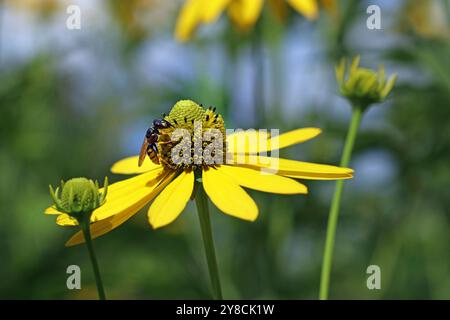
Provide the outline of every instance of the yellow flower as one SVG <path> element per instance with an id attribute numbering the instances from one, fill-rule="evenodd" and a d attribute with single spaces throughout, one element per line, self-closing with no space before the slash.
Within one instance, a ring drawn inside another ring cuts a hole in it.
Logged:
<path id="1" fill-rule="evenodd" d="M 238 28 L 244 31 L 249 29 L 255 24 L 261 13 L 264 4 L 264 0 L 187 0 L 183 6 L 177 20 L 175 35 L 179 41 L 188 41 L 196 29 L 201 24 L 208 24 L 216 22 L 222 13 L 226 11 L 233 22 Z M 283 16 L 286 11 L 286 2 L 297 11 L 308 19 L 315 19 L 318 15 L 318 0 L 269 0 L 272 9 L 277 15 Z M 327 0 L 322 0 L 328 8 L 334 1 Z"/>
<path id="2" fill-rule="evenodd" d="M 411 0 L 404 3 L 401 9 L 402 14 L 399 18 L 399 27 L 401 31 L 406 32 L 413 31 L 422 37 L 432 39 L 450 40 L 450 18 L 447 11 L 449 10 L 444 1 L 422 0 Z"/>
<path id="3" fill-rule="evenodd" d="M 352 178 L 354 170 L 327 165 L 303 162 L 263 155 L 267 152 L 275 153 L 279 149 L 307 141 L 319 135 L 321 131 L 315 128 L 306 128 L 294 130 L 274 137 L 264 131 L 238 131 L 226 136 L 226 143 L 214 144 L 219 149 L 210 149 L 215 140 L 200 143 L 201 156 L 192 156 L 194 148 L 188 149 L 188 162 L 175 163 L 173 155 L 174 148 L 183 147 L 183 140 L 167 140 L 177 129 L 186 130 L 194 136 L 188 143 L 198 143 L 199 135 L 194 131 L 197 121 L 201 123 L 203 137 L 213 129 L 225 134 L 225 128 L 222 117 L 211 107 L 206 110 L 191 100 L 178 101 L 164 120 L 173 125 L 160 129 L 157 145 L 157 158 L 152 161 L 147 156 L 142 165 L 138 166 L 139 156 L 130 157 L 113 164 L 111 171 L 117 174 L 137 174 L 137 176 L 109 185 L 107 203 L 92 212 L 91 234 L 93 238 L 103 235 L 121 225 L 154 199 L 148 211 L 148 221 L 153 228 L 163 227 L 174 221 L 181 213 L 195 192 L 194 185 L 196 180 L 202 182 L 205 192 L 218 209 L 231 216 L 252 222 L 258 217 L 258 206 L 242 187 L 261 191 L 279 194 L 307 194 L 307 187 L 294 179 L 326 180 L 347 179 Z M 46 210 L 46 214 L 58 214 L 57 223 L 64 226 L 77 225 L 75 220 L 51 207 Z M 70 246 L 85 242 L 82 233 L 78 232 L 65 245 Z M 224 164 L 207 162 L 207 154 L 217 156 L 222 159 L 228 158 Z"/>
<path id="4" fill-rule="evenodd" d="M 177 5 L 177 3 L 173 1 L 155 0 L 130 0 L 122 1 L 109 1 L 105 2 L 113 15 L 114 20 L 118 22 L 129 38 L 134 41 L 143 39 L 156 30 L 165 22 L 171 19 L 174 10 Z"/>
<path id="5" fill-rule="evenodd" d="M 6 4 L 18 9 L 23 9 L 28 10 L 44 15 L 44 16 L 52 14 L 56 12 L 62 8 L 68 5 L 66 1 L 60 0 L 6 0 Z"/>

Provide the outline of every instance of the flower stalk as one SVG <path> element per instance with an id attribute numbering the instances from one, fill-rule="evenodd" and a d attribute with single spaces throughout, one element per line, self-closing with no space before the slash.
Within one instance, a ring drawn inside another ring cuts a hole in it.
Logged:
<path id="1" fill-rule="evenodd" d="M 196 182 L 197 186 L 195 197 L 196 204 L 198 212 L 205 252 L 212 287 L 213 291 L 213 296 L 215 300 L 221 300 L 223 299 L 220 279 L 217 261 L 216 258 L 214 242 L 213 238 L 210 218 L 208 204 L 207 196 L 204 190 L 202 183 Z"/>
<path id="2" fill-rule="evenodd" d="M 329 295 L 329 286 L 335 238 L 339 213 L 340 205 L 344 184 L 344 180 L 337 180 L 335 190 L 329 214 L 325 245 L 321 275 L 320 287 L 319 300 L 327 300 Z M 352 119 L 349 128 L 340 164 L 341 166 L 346 167 L 349 165 L 357 134 L 361 122 L 363 111 L 363 109 L 359 107 L 353 107 Z"/>
<path id="3" fill-rule="evenodd" d="M 98 263 L 92 241 L 90 230 L 90 226 L 89 219 L 84 219 L 81 221 L 79 221 L 83 234 L 89 254 L 94 275 L 99 298 L 101 300 L 106 300 L 106 297 L 100 272 Z"/>
<path id="4" fill-rule="evenodd" d="M 372 104 L 383 102 L 388 96 L 392 90 L 397 78 L 395 74 L 386 79 L 384 67 L 380 66 L 378 72 L 365 68 L 359 67 L 360 57 L 358 56 L 353 59 L 348 69 L 346 60 L 343 58 L 335 70 L 340 93 L 343 96 L 349 101 L 352 106 L 352 118 L 350 123 L 340 164 L 343 167 L 348 167 L 350 162 L 359 127 L 362 119 L 363 114 Z M 338 180 L 336 184 L 335 190 L 329 214 L 323 258 L 320 283 L 319 300 L 327 300 L 329 296 L 330 277 L 337 225 L 338 221 L 341 200 L 344 184 L 344 180 Z"/>

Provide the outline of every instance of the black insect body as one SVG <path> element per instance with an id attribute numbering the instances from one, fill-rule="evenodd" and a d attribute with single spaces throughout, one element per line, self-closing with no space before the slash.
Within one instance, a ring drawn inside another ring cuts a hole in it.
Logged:
<path id="1" fill-rule="evenodd" d="M 162 119 L 155 119 L 152 126 L 147 131 L 140 151 L 139 158 L 138 166 L 141 166 L 144 160 L 146 155 L 148 155 L 152 162 L 156 164 L 160 163 L 158 155 L 158 148 L 157 144 L 159 135 L 159 130 L 168 128 L 173 126 L 172 124 L 166 120 Z"/>

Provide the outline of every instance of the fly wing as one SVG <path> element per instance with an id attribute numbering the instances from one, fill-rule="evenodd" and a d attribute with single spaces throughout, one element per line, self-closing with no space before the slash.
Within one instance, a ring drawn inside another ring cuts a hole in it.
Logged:
<path id="1" fill-rule="evenodd" d="M 146 137 L 144 140 L 141 147 L 139 155 L 139 159 L 138 164 L 139 167 L 142 166 L 144 160 L 147 155 L 147 151 L 149 144 Z"/>

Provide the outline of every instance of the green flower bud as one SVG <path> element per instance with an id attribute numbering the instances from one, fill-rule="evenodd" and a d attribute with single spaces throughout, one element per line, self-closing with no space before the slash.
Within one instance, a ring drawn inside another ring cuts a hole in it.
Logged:
<path id="1" fill-rule="evenodd" d="M 50 192 L 57 210 L 68 214 L 78 220 L 82 219 L 86 215 L 90 216 L 91 212 L 105 203 L 108 186 L 108 180 L 105 176 L 104 184 L 104 188 L 103 192 L 99 192 L 99 186 L 97 181 L 93 181 L 85 178 L 73 178 L 66 182 L 61 181 L 61 186 L 56 188 L 55 191 L 50 184 Z"/>
<path id="2" fill-rule="evenodd" d="M 204 117 L 205 111 L 200 105 L 191 100 L 180 100 L 173 106 L 167 118 L 169 119 L 176 128 L 181 128 L 191 130 L 194 126 L 193 121 L 202 121 L 203 117 Z"/>
<path id="3" fill-rule="evenodd" d="M 354 106 L 365 109 L 370 105 L 374 103 L 378 103 L 384 101 L 391 91 L 397 79 L 397 75 L 395 74 L 390 77 L 387 82 L 384 69 L 382 65 L 377 72 L 373 70 L 359 67 L 360 57 L 358 56 L 353 59 L 353 60 L 347 73 L 346 68 L 346 59 L 342 59 L 340 63 L 336 68 L 336 77 L 339 85 L 340 93 L 351 101 Z"/>

